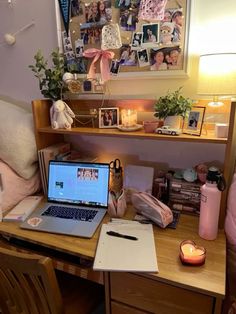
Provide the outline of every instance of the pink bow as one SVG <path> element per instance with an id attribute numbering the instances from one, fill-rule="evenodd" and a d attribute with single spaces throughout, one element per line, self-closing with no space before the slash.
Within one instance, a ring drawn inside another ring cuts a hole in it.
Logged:
<path id="1" fill-rule="evenodd" d="M 108 60 L 113 58 L 114 56 L 114 52 L 109 51 L 105 50 L 101 50 L 93 48 L 91 48 L 84 51 L 83 56 L 89 58 L 94 58 L 90 66 L 90 68 L 88 74 L 88 78 L 92 78 L 92 79 L 96 77 L 95 74 L 95 68 L 96 70 L 95 64 L 101 56 L 100 64 L 101 78 L 101 80 L 104 82 L 110 79 L 109 63 Z"/>

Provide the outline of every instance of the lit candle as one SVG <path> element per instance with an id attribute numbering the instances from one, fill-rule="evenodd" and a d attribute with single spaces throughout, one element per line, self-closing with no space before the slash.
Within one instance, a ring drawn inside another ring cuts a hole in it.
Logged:
<path id="1" fill-rule="evenodd" d="M 206 251 L 204 247 L 197 246 L 194 241 L 189 240 L 185 240 L 181 242 L 180 247 L 180 258 L 182 263 L 184 264 L 188 264 L 198 266 L 202 265 L 205 263 Z"/>
<path id="2" fill-rule="evenodd" d="M 125 127 L 133 127 L 137 125 L 137 112 L 136 110 L 126 109 L 122 109 L 121 112 L 121 117 L 122 125 Z"/>

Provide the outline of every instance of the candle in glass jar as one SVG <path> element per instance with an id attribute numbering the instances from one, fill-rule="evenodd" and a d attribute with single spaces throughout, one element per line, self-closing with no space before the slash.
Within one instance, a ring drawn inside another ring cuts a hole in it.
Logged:
<path id="1" fill-rule="evenodd" d="M 206 251 L 204 247 L 197 246 L 194 241 L 189 240 L 185 240 L 181 242 L 180 247 L 180 258 L 182 263 L 184 264 L 188 264 L 198 266 L 202 265 L 205 263 Z"/>
<path id="2" fill-rule="evenodd" d="M 132 127 L 137 125 L 137 112 L 136 110 L 126 109 L 122 109 L 121 112 L 121 121 L 123 126 L 126 127 Z"/>

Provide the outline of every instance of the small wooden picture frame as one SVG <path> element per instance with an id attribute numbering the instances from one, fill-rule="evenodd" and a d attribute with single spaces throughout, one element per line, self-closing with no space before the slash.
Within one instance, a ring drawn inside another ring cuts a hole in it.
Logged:
<path id="1" fill-rule="evenodd" d="M 99 128 L 117 128 L 119 125 L 119 108 L 114 107 L 112 108 L 99 108 Z"/>
<path id="2" fill-rule="evenodd" d="M 187 113 L 184 120 L 183 131 L 184 134 L 194 135 L 197 136 L 201 136 L 202 129 L 204 120 L 205 112 L 205 107 L 197 106 L 193 106 L 191 110 L 187 112 Z"/>

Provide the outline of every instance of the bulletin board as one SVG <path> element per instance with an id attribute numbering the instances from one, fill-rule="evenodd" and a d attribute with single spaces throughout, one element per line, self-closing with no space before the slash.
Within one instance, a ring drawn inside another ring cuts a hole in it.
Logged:
<path id="1" fill-rule="evenodd" d="M 163 6 L 157 19 L 150 18 L 146 19 L 146 15 L 139 12 L 149 0 L 71 0 L 70 5 L 70 17 L 69 30 L 68 35 L 63 29 L 63 24 L 60 12 L 57 11 L 57 24 L 59 45 L 64 53 L 66 60 L 73 65 L 75 59 L 79 73 L 87 73 L 91 60 L 83 58 L 83 52 L 90 48 L 94 48 L 101 49 L 102 41 L 102 30 L 105 25 L 116 25 L 120 33 L 121 47 L 116 49 L 107 49 L 114 52 L 115 56 L 111 62 L 111 74 L 115 77 L 142 77 L 146 76 L 155 77 L 179 77 L 187 75 L 188 45 L 188 35 L 190 20 L 190 14 L 191 0 L 152 0 L 155 6 Z M 96 72 L 100 72 L 98 63 Z"/>

